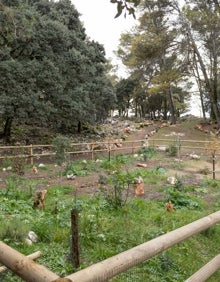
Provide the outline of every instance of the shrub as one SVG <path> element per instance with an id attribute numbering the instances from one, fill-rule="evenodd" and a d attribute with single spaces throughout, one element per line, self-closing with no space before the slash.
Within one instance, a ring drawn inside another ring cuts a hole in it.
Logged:
<path id="1" fill-rule="evenodd" d="M 101 164 L 101 168 L 112 170 L 118 170 L 120 167 L 128 162 L 129 157 L 125 155 L 121 154 L 116 154 L 118 155 L 114 156 L 110 159 L 104 159 L 104 160 Z"/>
<path id="2" fill-rule="evenodd" d="M 166 148 L 166 153 L 170 156 L 177 156 L 178 150 L 177 146 L 176 146 L 172 144 L 171 146 L 170 144 L 168 148 Z"/>
<path id="3" fill-rule="evenodd" d="M 193 197 L 190 196 L 177 190 L 173 187 L 169 187 L 166 192 L 167 194 L 166 201 L 168 201 L 170 200 L 174 206 L 175 209 L 187 208 L 188 209 L 201 209 L 201 205 L 198 200 Z"/>
<path id="4" fill-rule="evenodd" d="M 27 237 L 28 231 L 27 225 L 23 223 L 19 220 L 17 219 L 13 219 L 6 222 L 6 223 L 1 225 L 0 232 L 0 239 L 4 241 L 6 243 L 13 243 L 20 242 L 18 243 L 24 242 L 25 238 Z"/>
<path id="5" fill-rule="evenodd" d="M 62 163 L 67 161 L 67 149 L 68 151 L 71 147 L 71 143 L 69 139 L 69 138 L 62 136 L 58 136 L 53 140 L 52 144 L 55 151 L 55 159 L 58 165 L 61 165 Z"/>
<path id="6" fill-rule="evenodd" d="M 153 158 L 156 153 L 156 150 L 152 147 L 146 147 L 148 148 L 143 148 L 137 153 L 142 154 L 143 154 L 143 155 L 145 162 L 148 158 L 149 159 Z"/>
<path id="7" fill-rule="evenodd" d="M 105 180 L 112 186 L 109 188 L 101 188 L 102 195 L 109 205 L 111 207 L 115 208 L 115 209 L 123 207 L 125 205 L 128 198 L 129 190 L 130 186 L 133 182 L 133 178 L 130 173 L 126 172 L 117 171 L 114 173 L 107 179 Z"/>

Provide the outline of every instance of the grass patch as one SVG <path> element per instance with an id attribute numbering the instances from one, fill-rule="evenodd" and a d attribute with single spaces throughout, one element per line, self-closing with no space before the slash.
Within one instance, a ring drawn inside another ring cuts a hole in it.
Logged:
<path id="1" fill-rule="evenodd" d="M 118 205 L 114 205 L 105 194 L 99 193 L 92 197 L 82 196 L 76 196 L 76 188 L 71 185 L 56 185 L 49 188 L 47 193 L 45 209 L 33 209 L 33 193 L 38 183 L 15 176 L 9 178 L 5 189 L 0 190 L 0 218 L 1 222 L 0 233 L 0 239 L 22 253 L 27 254 L 40 250 L 44 255 L 37 261 L 56 273 L 64 276 L 76 271 L 67 259 L 70 250 L 69 241 L 71 233 L 71 211 L 74 206 L 79 212 L 81 267 L 83 268 L 150 240 L 205 216 L 219 209 L 220 205 L 219 197 L 220 191 L 220 182 L 207 179 L 203 181 L 196 187 L 183 183 L 183 179 L 179 179 L 175 185 L 166 185 L 167 173 L 167 167 L 157 162 L 155 168 L 130 168 L 134 160 L 124 155 L 120 155 L 109 160 L 105 159 L 96 165 L 93 161 L 82 161 L 72 162 L 68 168 L 82 176 L 85 172 L 98 171 L 105 181 L 103 185 L 112 191 L 111 199 L 123 200 L 127 189 L 131 189 L 134 179 L 138 177 L 142 177 L 146 186 L 154 185 L 155 189 L 151 192 L 158 192 L 162 196 L 157 199 L 151 199 L 147 197 L 148 189 L 143 197 L 129 197 Z M 144 263 L 112 279 L 112 281 L 184 281 L 192 274 L 216 255 L 220 241 L 219 233 L 220 225 L 211 228 L 175 246 Z M 31 229 L 39 236 L 39 241 L 31 246 L 25 244 L 25 237 Z M 174 212 L 166 212 L 166 203 L 169 199 L 174 205 Z M 8 273 L 4 281 L 22 281 Z M 206 203 L 205 196 L 213 196 L 210 203 Z M 151 156 L 150 160 L 158 160 L 158 154 Z M 116 198 L 115 187 L 119 190 Z"/>

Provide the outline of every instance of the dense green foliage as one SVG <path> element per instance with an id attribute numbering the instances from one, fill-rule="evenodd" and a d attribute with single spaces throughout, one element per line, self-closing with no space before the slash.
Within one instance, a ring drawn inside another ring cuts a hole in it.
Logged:
<path id="1" fill-rule="evenodd" d="M 11 1 L 1 0 L 0 6 L 0 124 L 2 128 L 0 136 L 9 141 L 13 124 L 49 127 L 60 133 L 67 133 L 80 132 L 85 123 L 93 124 L 104 120 L 109 114 L 111 110 L 118 110 L 120 115 L 126 115 L 131 108 L 136 116 L 170 119 L 172 123 L 176 123 L 177 118 L 187 110 L 192 79 L 196 82 L 200 97 L 203 116 L 208 112 L 218 123 L 220 128 L 219 97 L 219 70 L 218 66 L 219 52 L 219 1 L 184 1 L 180 3 L 175 0 L 158 1 L 138 0 L 115 0 L 109 1 L 117 5 L 118 17 L 124 12 L 138 17 L 138 24 L 129 32 L 122 35 L 120 45 L 117 53 L 129 71 L 130 77 L 119 80 L 109 73 L 109 65 L 105 57 L 105 51 L 102 45 L 89 39 L 79 18 L 79 14 L 70 0 L 50 1 L 39 0 L 35 1 Z"/>
<path id="2" fill-rule="evenodd" d="M 81 123 L 89 122 L 90 123 L 97 122 L 107 117 L 115 102 L 114 89 L 105 74 L 105 52 L 103 46 L 87 38 L 82 24 L 79 19 L 79 14 L 70 0 L 52 1 L 0 1 L 1 30 L 0 37 L 0 111 L 0 117 L 4 125 L 3 134 L 6 138 L 10 137 L 11 126 L 14 120 L 18 124 L 28 124 L 42 126 L 49 125 L 58 131 L 69 132 L 81 129 Z"/>

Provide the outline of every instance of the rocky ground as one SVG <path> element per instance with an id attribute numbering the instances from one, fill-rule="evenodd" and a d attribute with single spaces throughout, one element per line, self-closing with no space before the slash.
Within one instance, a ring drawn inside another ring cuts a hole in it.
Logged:
<path id="1" fill-rule="evenodd" d="M 104 130 L 107 141 L 110 138 L 132 140 L 142 140 L 148 136 L 149 140 L 163 136 L 163 138 L 182 133 L 184 138 L 201 138 L 202 135 L 205 140 L 210 139 L 210 133 L 216 132 L 214 127 L 210 125 L 204 124 L 196 128 L 197 122 L 188 123 L 192 126 L 184 127 L 181 123 L 173 126 L 170 125 L 161 121 L 154 122 L 150 121 L 140 122 L 136 123 L 128 120 L 120 121 L 115 120 L 105 124 L 98 134 L 101 135 Z M 24 175 L 21 177 L 25 180 L 29 180 L 36 183 L 34 188 L 37 190 L 48 189 L 53 186 L 72 186 L 74 191 L 75 188 L 78 194 L 84 194 L 93 195 L 99 191 L 99 173 L 93 172 L 86 176 L 77 176 L 72 180 L 68 180 L 65 176 L 61 175 L 65 168 L 49 163 L 45 163 L 46 169 L 39 169 L 37 174 L 34 173 L 32 167 L 26 169 Z M 151 160 L 147 160 L 147 169 L 157 167 L 159 165 L 168 167 L 168 176 L 172 176 L 176 174 L 180 175 L 184 180 L 184 181 L 196 186 L 204 176 L 200 172 L 201 168 L 208 168 L 209 177 L 212 177 L 210 167 L 211 169 L 211 162 L 207 158 L 199 161 L 201 162 L 189 162 L 190 159 L 188 154 L 181 156 L 181 161 L 188 162 L 188 166 L 184 166 L 184 169 L 173 169 L 175 158 L 167 160 L 166 156 L 159 161 Z M 161 197 L 155 183 L 150 185 L 145 185 L 146 192 L 144 196 L 151 199 Z M 8 180 L 12 174 L 11 170 L 0 171 L 0 187 L 6 187 Z M 37 167 L 42 160 L 41 159 L 35 162 Z M 138 160 L 132 165 L 137 167 Z"/>

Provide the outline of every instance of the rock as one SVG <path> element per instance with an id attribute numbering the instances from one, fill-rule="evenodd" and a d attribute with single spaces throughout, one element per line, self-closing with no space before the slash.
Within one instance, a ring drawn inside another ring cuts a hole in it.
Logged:
<path id="1" fill-rule="evenodd" d="M 170 176 L 172 177 L 168 177 L 167 179 L 167 183 L 172 184 L 173 185 L 177 183 L 177 181 L 176 177 Z"/>
<path id="2" fill-rule="evenodd" d="M 33 243 L 30 239 L 26 238 L 25 241 L 26 244 L 28 245 L 32 245 Z"/>
<path id="3" fill-rule="evenodd" d="M 158 146 L 156 147 L 157 151 L 161 151 L 162 152 L 166 151 L 167 147 L 164 145 L 160 145 L 162 146 Z"/>
<path id="4" fill-rule="evenodd" d="M 29 231 L 28 234 L 28 238 L 26 238 L 30 240 L 34 243 L 35 243 L 39 240 L 37 234 L 33 231 Z"/>
<path id="5" fill-rule="evenodd" d="M 73 173 L 71 174 L 67 174 L 66 176 L 68 180 L 72 180 L 76 178 L 76 177 Z"/>
<path id="6" fill-rule="evenodd" d="M 191 159 L 197 160 L 201 159 L 199 158 L 201 157 L 195 154 L 191 154 L 189 155 Z"/>

